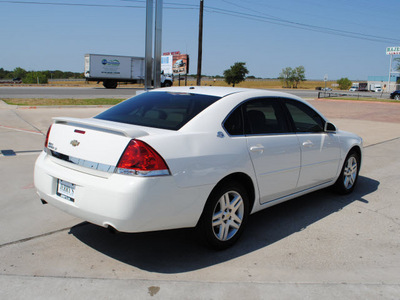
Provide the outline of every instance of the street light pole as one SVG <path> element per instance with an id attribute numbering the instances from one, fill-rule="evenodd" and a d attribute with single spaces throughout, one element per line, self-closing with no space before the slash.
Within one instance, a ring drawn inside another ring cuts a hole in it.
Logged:
<path id="1" fill-rule="evenodd" d="M 198 46 L 198 54 L 197 73 L 197 85 L 200 86 L 201 86 L 201 76 L 202 56 L 202 50 L 203 30 L 203 9 L 204 1 L 202 0 L 200 0 L 200 4 L 199 23 L 199 27 Z"/>

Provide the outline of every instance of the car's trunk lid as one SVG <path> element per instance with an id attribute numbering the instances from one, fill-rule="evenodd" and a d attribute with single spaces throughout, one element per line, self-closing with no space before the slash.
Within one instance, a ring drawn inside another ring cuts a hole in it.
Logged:
<path id="1" fill-rule="evenodd" d="M 94 119 L 62 118 L 55 118 L 49 135 L 48 148 L 59 157 L 67 157 L 69 161 L 74 162 L 78 160 L 83 164 L 92 165 L 97 163 L 102 165 L 116 166 L 123 152 L 131 139 L 138 138 L 149 135 L 149 132 L 142 128 L 126 124 Z"/>

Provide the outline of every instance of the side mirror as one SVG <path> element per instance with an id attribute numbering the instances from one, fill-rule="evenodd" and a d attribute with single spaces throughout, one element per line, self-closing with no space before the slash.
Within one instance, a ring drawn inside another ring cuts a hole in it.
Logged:
<path id="1" fill-rule="evenodd" d="M 330 123 L 331 122 L 326 122 L 324 127 L 324 131 L 330 133 L 334 133 L 338 130 L 337 129 L 334 124 Z"/>

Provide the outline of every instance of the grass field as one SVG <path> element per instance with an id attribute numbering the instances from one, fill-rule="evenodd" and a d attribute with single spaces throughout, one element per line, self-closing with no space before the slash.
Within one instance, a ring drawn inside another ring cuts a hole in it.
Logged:
<path id="1" fill-rule="evenodd" d="M 276 89 L 282 89 L 282 84 L 280 80 L 265 80 L 247 80 L 237 85 L 237 87 L 248 88 Z M 91 86 L 102 86 L 102 83 L 97 84 L 97 82 L 73 81 L 53 81 L 48 84 L 50 86 L 74 86 L 78 87 Z M 324 81 L 305 81 L 300 83 L 298 89 L 314 89 L 317 87 L 324 87 Z M 202 79 L 202 86 L 219 86 L 228 87 L 229 85 L 224 81 L 219 79 L 214 82 L 212 79 Z M 119 86 L 122 87 L 131 87 L 140 88 L 145 87 L 141 84 L 130 84 L 120 83 Z M 197 81 L 193 80 L 188 80 L 187 85 L 190 86 L 195 86 Z M 327 82 L 327 87 L 332 87 L 332 83 L 333 84 L 337 83 L 334 81 Z M 178 86 L 180 82 L 176 79 L 174 82 L 174 86 Z M 181 86 L 185 86 L 185 81 L 181 79 Z"/>
<path id="2" fill-rule="evenodd" d="M 27 99 L 11 98 L 3 99 L 4 102 L 10 105 L 31 106 L 50 106 L 81 105 L 114 105 L 126 99 L 105 98 L 89 99 L 53 99 L 41 98 Z"/>

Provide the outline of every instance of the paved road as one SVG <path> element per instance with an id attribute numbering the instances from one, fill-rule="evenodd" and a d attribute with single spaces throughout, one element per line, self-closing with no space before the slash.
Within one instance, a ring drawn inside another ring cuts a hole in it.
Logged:
<path id="1" fill-rule="evenodd" d="M 42 205 L 34 191 L 32 173 L 35 159 L 43 146 L 44 136 L 52 116 L 72 116 L 85 117 L 97 114 L 105 108 L 56 108 L 22 109 L 0 104 L 0 150 L 13 150 L 17 155 L 0 157 L 0 299 L 76 299 L 244 299 L 399 299 L 400 289 L 400 185 L 398 149 L 400 149 L 400 122 L 396 119 L 400 106 L 396 104 L 374 104 L 377 106 L 364 106 L 361 102 L 311 101 L 340 128 L 357 132 L 363 136 L 366 146 L 359 184 L 353 194 L 341 197 L 324 190 L 288 202 L 253 215 L 249 220 L 248 227 L 243 237 L 235 247 L 221 252 L 210 251 L 199 244 L 192 230 L 181 230 L 140 234 L 110 234 L 104 229 L 89 224 L 61 212 L 49 205 Z"/>
<path id="2" fill-rule="evenodd" d="M 102 97 L 121 98 L 128 98 L 136 94 L 137 88 L 128 88 L 120 87 L 116 89 L 106 89 L 101 86 L 97 87 L 25 87 L 17 86 L 19 87 L 0 87 L 0 99 L 9 98 L 98 98 Z M 296 90 L 280 89 L 279 91 L 287 92 L 305 98 L 317 98 L 318 94 L 318 91 L 312 90 Z"/>

